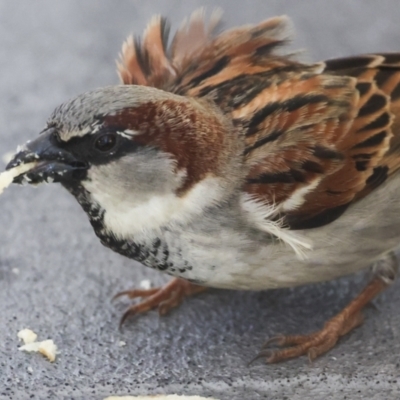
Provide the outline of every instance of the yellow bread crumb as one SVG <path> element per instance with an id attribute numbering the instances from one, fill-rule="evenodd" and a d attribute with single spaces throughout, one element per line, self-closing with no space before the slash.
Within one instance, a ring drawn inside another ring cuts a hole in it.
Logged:
<path id="1" fill-rule="evenodd" d="M 57 347 L 54 343 L 54 341 L 50 339 L 38 342 L 36 342 L 37 336 L 34 332 L 29 329 L 24 329 L 18 332 L 18 337 L 23 340 L 25 344 L 17 349 L 21 351 L 32 352 L 38 352 L 47 357 L 50 362 L 54 362 L 56 358 L 57 352 Z"/>
<path id="2" fill-rule="evenodd" d="M 4 172 L 0 174 L 0 194 L 11 184 L 14 178 L 28 171 L 34 167 L 37 163 L 35 162 L 31 162 L 33 163 L 22 164 L 9 170 L 5 171 Z"/>
<path id="3" fill-rule="evenodd" d="M 24 344 L 27 344 L 35 342 L 37 338 L 37 334 L 31 330 L 29 329 L 21 329 L 17 334 L 18 338 L 24 342 Z"/>

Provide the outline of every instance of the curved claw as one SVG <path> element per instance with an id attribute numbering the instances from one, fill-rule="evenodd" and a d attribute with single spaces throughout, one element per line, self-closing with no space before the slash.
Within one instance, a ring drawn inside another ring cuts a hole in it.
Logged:
<path id="1" fill-rule="evenodd" d="M 129 307 L 123 315 L 120 321 L 120 329 L 127 319 L 135 315 L 146 312 L 157 307 L 160 315 L 164 315 L 181 303 L 185 297 L 199 293 L 207 289 L 178 278 L 175 278 L 164 286 L 150 289 L 139 289 L 122 291 L 116 294 L 113 298 L 113 300 L 126 295 L 131 299 L 140 297 L 144 298 L 142 301 Z"/>
<path id="2" fill-rule="evenodd" d="M 119 323 L 119 330 L 122 331 L 122 328 L 124 324 L 127 319 L 136 315 L 136 314 L 137 313 L 130 308 L 126 310 L 122 316 Z"/>
<path id="3" fill-rule="evenodd" d="M 264 342 L 264 343 L 261 348 L 264 349 L 272 345 L 282 346 L 283 345 L 285 340 L 285 336 L 280 334 L 268 339 Z"/>
<path id="4" fill-rule="evenodd" d="M 116 299 L 129 294 L 129 292 L 127 289 L 126 291 L 122 291 L 117 293 L 113 296 L 111 300 L 112 302 L 116 300 Z"/>
<path id="5" fill-rule="evenodd" d="M 283 361 L 301 356 L 306 354 L 311 363 L 316 358 L 332 349 L 340 338 L 363 323 L 362 310 L 375 296 L 385 289 L 386 285 L 380 278 L 374 278 L 367 286 L 351 303 L 335 316 L 330 319 L 319 331 L 306 335 L 291 335 L 287 336 L 279 335 L 267 340 L 264 344 L 261 351 L 254 359 L 250 361 L 249 365 L 256 360 L 264 356 L 268 356 L 267 363 L 273 363 Z M 272 344 L 276 344 L 284 348 L 273 350 L 267 348 Z"/>
<path id="6" fill-rule="evenodd" d="M 151 289 L 143 289 L 127 290 L 119 292 L 117 294 L 113 296 L 111 301 L 113 301 L 123 296 L 128 296 L 129 300 L 130 299 L 141 297 L 146 297 L 150 296 L 160 290 L 158 289 L 160 288 L 155 288 Z"/>
<path id="7" fill-rule="evenodd" d="M 250 360 L 247 364 L 248 367 L 253 363 L 259 359 L 265 357 L 270 356 L 272 355 L 272 351 L 268 349 L 264 349 L 260 351 L 254 358 Z"/>

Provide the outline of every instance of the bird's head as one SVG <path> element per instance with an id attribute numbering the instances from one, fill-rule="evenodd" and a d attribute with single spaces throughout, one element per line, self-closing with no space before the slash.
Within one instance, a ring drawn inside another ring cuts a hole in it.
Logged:
<path id="1" fill-rule="evenodd" d="M 159 226 L 175 219 L 190 218 L 211 205 L 224 201 L 235 189 L 240 181 L 240 162 L 243 149 L 234 129 L 221 113 L 209 103 L 176 95 L 149 87 L 126 85 L 108 87 L 85 93 L 61 105 L 53 112 L 40 136 L 34 140 L 27 142 L 6 168 L 11 168 L 23 163 L 37 161 L 34 168 L 14 180 L 18 183 L 24 180 L 34 184 L 46 181 L 59 182 L 74 194 L 87 211 L 94 205 L 104 212 L 107 228 L 117 236 L 126 237 L 136 231 Z"/>

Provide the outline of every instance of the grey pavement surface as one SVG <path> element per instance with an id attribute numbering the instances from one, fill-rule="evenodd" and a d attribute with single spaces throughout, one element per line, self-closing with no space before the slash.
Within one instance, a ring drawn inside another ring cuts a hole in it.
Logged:
<path id="1" fill-rule="evenodd" d="M 365 324 L 342 340 L 337 347 L 311 364 L 305 357 L 277 365 L 265 365 L 262 361 L 246 366 L 266 338 L 276 333 L 305 333 L 321 327 L 324 321 L 338 311 L 361 289 L 366 280 L 364 275 L 306 287 L 255 293 L 213 290 L 185 302 L 179 309 L 160 319 L 155 311 L 126 323 L 123 333 L 118 331 L 119 317 L 129 303 L 125 301 L 111 303 L 110 298 L 118 291 L 133 287 L 146 277 L 154 283 L 165 282 L 166 278 L 102 247 L 93 233 L 85 215 L 73 198 L 56 184 L 36 188 L 11 187 L 0 199 L 0 399 L 102 399 L 109 395 L 166 393 L 195 394 L 223 399 L 400 399 L 400 284 L 393 285 L 378 301 L 379 310 L 367 309 Z M 127 33 L 141 32 L 152 13 L 168 15 L 175 24 L 200 5 L 220 5 L 225 11 L 226 26 L 255 22 L 274 15 L 287 14 L 294 20 L 297 34 L 296 48 L 308 48 L 308 59 L 313 60 L 365 52 L 400 51 L 400 8 L 397 0 L 364 0 L 196 1 L 34 0 L 16 1 L 0 0 L 0 155 L 38 134 L 51 110 L 66 99 L 88 89 L 117 82 L 114 60 Z M 39 355 L 19 352 L 16 333 L 25 326 L 34 329 L 42 339 L 53 338 L 61 351 L 54 365 Z M 127 342 L 125 348 L 118 345 L 120 340 Z"/>

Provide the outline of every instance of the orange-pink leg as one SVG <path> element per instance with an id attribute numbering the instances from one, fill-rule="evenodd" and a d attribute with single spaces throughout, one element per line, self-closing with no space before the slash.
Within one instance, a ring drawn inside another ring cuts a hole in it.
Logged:
<path id="1" fill-rule="evenodd" d="M 179 278 L 175 278 L 163 286 L 146 290 L 138 289 L 123 291 L 114 296 L 115 299 L 122 296 L 127 296 L 131 299 L 141 297 L 143 300 L 129 307 L 122 317 L 120 323 L 120 327 L 129 318 L 135 315 L 146 312 L 157 307 L 160 315 L 164 315 L 170 311 L 171 309 L 180 305 L 184 298 L 201 292 L 206 290 L 206 288 L 189 282 Z"/>
<path id="2" fill-rule="evenodd" d="M 265 357 L 268 363 L 275 363 L 305 355 L 307 355 L 310 361 L 332 349 L 340 337 L 345 335 L 353 329 L 359 326 L 363 322 L 362 309 L 381 292 L 388 286 L 381 278 L 375 277 L 367 286 L 354 300 L 339 313 L 328 321 L 320 331 L 306 335 L 297 335 L 291 336 L 279 335 L 267 341 L 258 355 L 253 361 L 258 358 Z M 278 345 L 286 348 L 276 350 L 270 349 L 269 345 Z"/>

